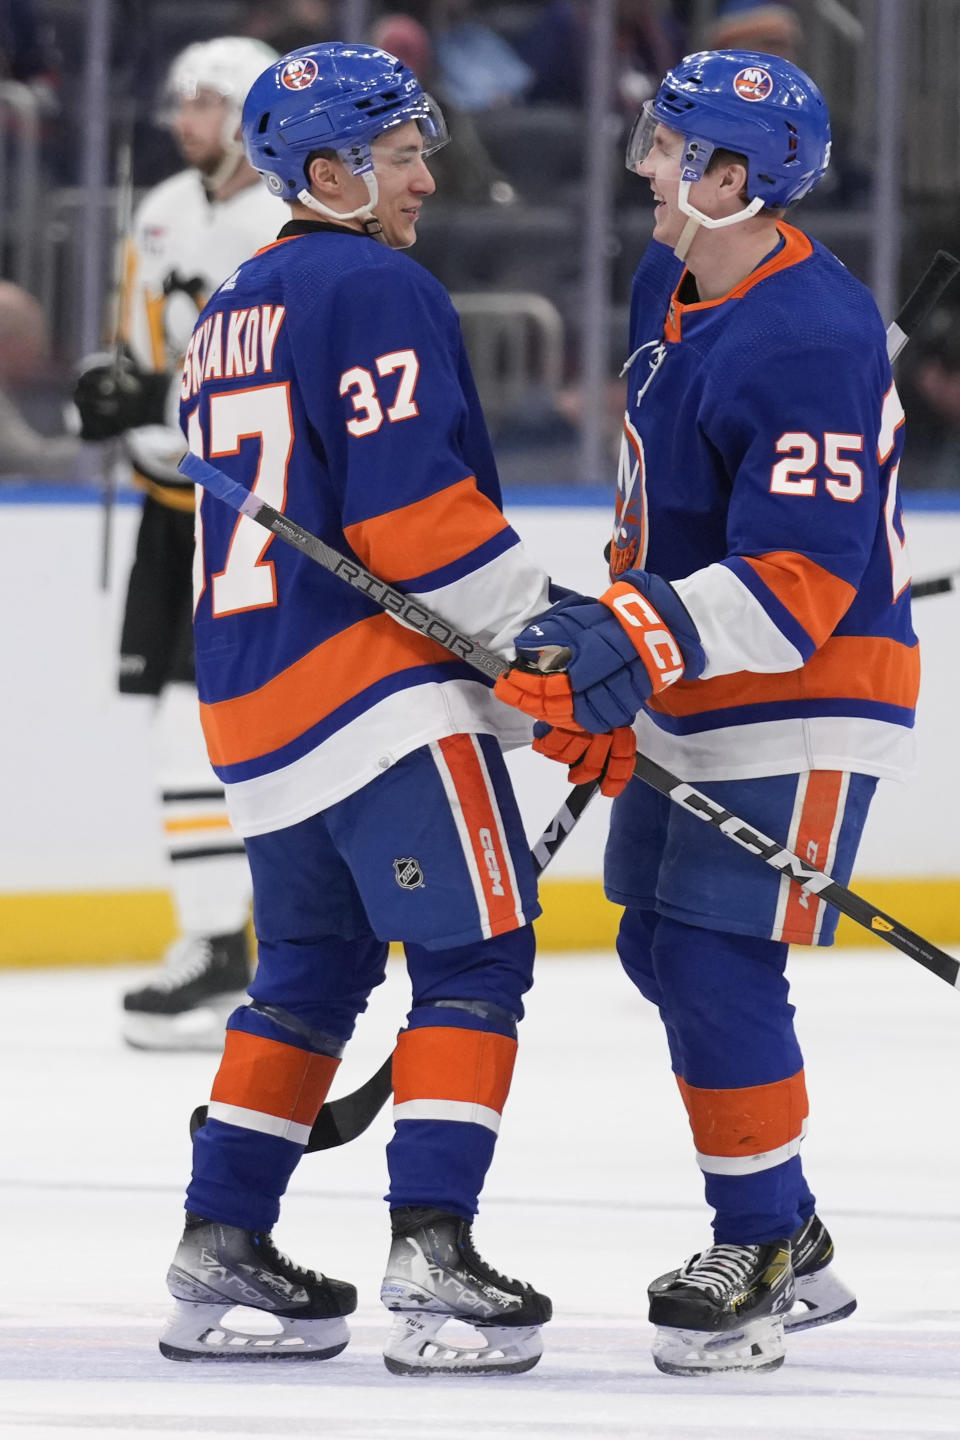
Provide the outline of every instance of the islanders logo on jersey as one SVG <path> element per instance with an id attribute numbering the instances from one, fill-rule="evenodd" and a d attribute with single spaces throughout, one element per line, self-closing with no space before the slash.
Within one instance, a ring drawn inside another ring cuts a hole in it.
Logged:
<path id="1" fill-rule="evenodd" d="M 280 78 L 283 86 L 291 90 L 298 91 L 309 87 L 317 78 L 319 72 L 316 61 L 312 58 L 292 59 L 283 68 Z"/>
<path id="2" fill-rule="evenodd" d="M 769 73 L 761 67 L 751 66 L 740 70 L 733 79 L 733 87 L 739 98 L 749 102 L 763 101 L 769 97 L 773 89 L 773 81 Z"/>

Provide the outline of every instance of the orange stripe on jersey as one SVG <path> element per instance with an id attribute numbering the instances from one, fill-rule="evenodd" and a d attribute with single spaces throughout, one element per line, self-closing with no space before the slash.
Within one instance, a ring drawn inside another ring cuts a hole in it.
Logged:
<path id="1" fill-rule="evenodd" d="M 688 1115 L 697 1151 L 710 1156 L 736 1157 L 756 1155 L 779 1149 L 800 1136 L 808 1109 L 803 1070 L 786 1079 L 760 1086 L 713 1090 L 694 1087 L 678 1076 L 677 1081 Z"/>
<path id="2" fill-rule="evenodd" d="M 846 795 L 846 776 L 842 771 L 811 771 L 806 777 L 805 792 L 795 834 L 788 843 L 793 851 L 819 869 L 828 871 L 832 864 L 839 810 Z M 782 921 L 774 938 L 790 943 L 813 944 L 818 936 L 818 921 L 825 902 L 785 878 L 786 900 Z"/>
<path id="3" fill-rule="evenodd" d="M 346 527 L 344 533 L 351 547 L 363 564 L 388 583 L 404 582 L 459 560 L 506 528 L 508 523 L 500 510 L 476 488 L 475 478 L 470 476 L 418 501 Z"/>
<path id="4" fill-rule="evenodd" d="M 881 637 L 832 636 L 800 669 L 772 675 L 743 672 L 696 681 L 682 680 L 648 702 L 652 710 L 676 716 L 695 715 L 714 710 L 757 704 L 832 698 L 868 701 L 913 709 L 919 689 L 920 669 L 919 648 Z"/>
<path id="5" fill-rule="evenodd" d="M 263 1037 L 236 1030 L 228 1030 L 222 1059 L 210 1093 L 212 1101 L 257 1111 L 311 1127 L 327 1094 L 339 1064 L 339 1059 L 313 1053 Z"/>
<path id="6" fill-rule="evenodd" d="M 481 763 L 474 737 L 461 734 L 439 740 L 438 745 L 448 769 L 461 810 L 463 823 L 486 905 L 490 936 L 500 935 L 518 928 L 522 923 L 522 903 L 515 887 L 512 864 L 505 851 L 500 831 L 499 814 Z"/>
<path id="7" fill-rule="evenodd" d="M 812 243 L 804 233 L 781 221 L 777 228 L 784 241 L 783 247 L 764 264 L 751 272 L 743 281 L 728 292 L 715 300 L 697 302 L 685 305 L 678 301 L 677 295 L 683 284 L 688 272 L 684 270 L 670 303 L 667 319 L 664 328 L 664 337 L 667 341 L 676 342 L 682 339 L 682 322 L 684 314 L 709 308 L 726 303 L 730 299 L 742 298 L 749 290 L 772 274 L 807 258 L 813 253 Z"/>
<path id="8" fill-rule="evenodd" d="M 502 1114 L 510 1088 L 517 1047 L 517 1041 L 501 1034 L 442 1026 L 434 1026 L 402 1031 L 398 1038 L 393 1061 L 393 1081 L 396 1106 L 418 1099 L 438 1099 L 478 1104 Z"/>
<path id="9" fill-rule="evenodd" d="M 232 765 L 260 756 L 289 743 L 352 698 L 385 677 L 411 668 L 450 660 L 450 653 L 434 641 L 397 625 L 390 615 L 382 614 L 363 619 L 319 645 L 259 689 L 226 701 L 200 705 L 201 719 L 211 761 L 217 765 Z"/>
<path id="10" fill-rule="evenodd" d="M 855 588 L 806 557 L 795 552 L 770 552 L 757 557 L 742 557 L 765 585 L 807 632 L 818 648 L 831 634 L 856 595 Z"/>

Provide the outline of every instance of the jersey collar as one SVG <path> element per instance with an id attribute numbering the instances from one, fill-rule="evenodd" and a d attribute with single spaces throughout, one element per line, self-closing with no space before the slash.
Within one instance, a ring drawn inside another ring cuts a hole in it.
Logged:
<path id="1" fill-rule="evenodd" d="M 770 256 L 725 295 L 713 300 L 684 304 L 678 297 L 690 272 L 685 268 L 671 297 L 664 327 L 664 340 L 675 344 L 681 340 L 684 317 L 725 305 L 729 300 L 742 298 L 753 287 L 773 274 L 808 258 L 813 252 L 812 242 L 803 232 L 781 221 L 777 228 L 783 242 Z"/>
<path id="2" fill-rule="evenodd" d="M 264 253 L 275 246 L 297 237 L 316 232 L 327 232 L 345 235 L 355 236 L 359 239 L 368 239 L 373 238 L 365 232 L 324 220 L 312 220 L 299 219 L 288 221 L 281 229 L 276 240 L 256 251 L 257 255 Z"/>

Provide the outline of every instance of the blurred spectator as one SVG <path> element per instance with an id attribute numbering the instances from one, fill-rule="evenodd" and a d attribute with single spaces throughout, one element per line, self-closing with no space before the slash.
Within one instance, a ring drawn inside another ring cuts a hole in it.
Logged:
<path id="1" fill-rule="evenodd" d="M 777 56 L 805 68 L 806 34 L 798 11 L 791 3 L 760 3 L 756 0 L 724 0 L 717 17 L 704 33 L 704 49 L 743 49 Z M 833 144 L 830 167 L 822 182 L 808 201 L 812 208 L 847 208 L 863 202 L 870 189 L 870 173 L 857 162 L 848 128 L 842 121 L 829 93 L 826 97 L 830 109 Z"/>
<path id="2" fill-rule="evenodd" d="M 339 38 L 338 11 L 340 7 L 329 0 L 250 0 L 237 33 L 255 37 L 272 46 L 280 55 L 306 45 Z"/>
<path id="3" fill-rule="evenodd" d="M 430 171 L 436 176 L 442 203 L 481 204 L 510 204 L 517 198 L 516 191 L 494 162 L 479 135 L 471 115 L 461 108 L 458 95 L 450 91 L 436 65 L 433 44 L 425 25 L 407 13 L 389 13 L 370 28 L 368 41 L 394 55 L 412 70 L 423 86 L 441 105 L 453 142 L 430 158 Z"/>
<path id="4" fill-rule="evenodd" d="M 747 49 L 778 56 L 797 65 L 803 65 L 804 35 L 800 19 L 792 5 L 784 3 L 762 3 L 758 0 L 725 0 L 716 19 L 706 30 L 704 49 Z"/>
<path id="5" fill-rule="evenodd" d="M 0 0 L 0 75 L 33 85 L 38 84 L 49 87 L 57 71 L 57 56 L 52 29 L 33 0 Z"/>
<path id="6" fill-rule="evenodd" d="M 548 103 L 576 106 L 584 104 L 590 40 L 590 5 L 573 0 L 552 0 L 531 27 L 517 40 L 517 48 L 536 73 L 525 99 L 531 104 Z M 664 72 L 684 54 L 684 33 L 666 0 L 619 0 L 616 23 L 617 85 L 619 108 L 631 114 L 655 93 Z"/>
<path id="7" fill-rule="evenodd" d="M 955 307 L 940 307 L 928 320 L 905 355 L 902 375 L 898 382 L 907 416 L 906 437 L 899 478 L 904 492 L 923 490 L 960 490 L 960 311 Z"/>
<path id="8" fill-rule="evenodd" d="M 434 0 L 427 12 L 427 26 L 433 38 L 436 69 L 447 97 L 455 102 L 461 112 L 478 112 L 522 101 L 534 78 L 533 70 L 507 41 L 479 17 L 478 7 L 467 0 Z"/>
<path id="9" fill-rule="evenodd" d="M 21 477 L 52 479 L 72 478 L 78 472 L 82 447 L 78 438 L 65 435 L 48 437 L 35 430 L 23 413 L 19 392 L 47 379 L 48 345 L 45 323 L 40 305 L 31 294 L 11 282 L 0 281 L 0 478 Z"/>

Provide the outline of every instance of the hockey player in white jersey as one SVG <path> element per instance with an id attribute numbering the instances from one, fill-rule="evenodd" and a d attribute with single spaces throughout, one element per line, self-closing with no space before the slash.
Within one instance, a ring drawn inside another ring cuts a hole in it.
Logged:
<path id="1" fill-rule="evenodd" d="M 176 468 L 184 449 L 171 374 L 178 369 L 198 313 L 211 293 L 244 260 L 274 238 L 287 213 L 245 160 L 239 136 L 240 109 L 250 84 L 276 57 L 272 48 L 250 38 L 228 36 L 189 45 L 173 62 L 164 91 L 163 113 L 189 166 L 151 189 L 137 210 L 127 245 L 118 325 L 125 356 L 119 368 L 112 357 L 94 357 L 80 375 L 75 394 L 85 439 L 99 441 L 119 436 L 145 498 L 123 621 L 119 674 L 120 693 L 155 697 L 158 779 L 171 890 L 179 933 L 159 972 L 146 986 L 124 995 L 123 1035 L 132 1046 L 149 1049 L 220 1049 L 225 1019 L 241 997 L 250 978 L 251 960 L 247 938 L 250 880 L 242 843 L 228 824 L 222 788 L 210 768 L 199 726 L 191 634 L 194 495 Z"/>

